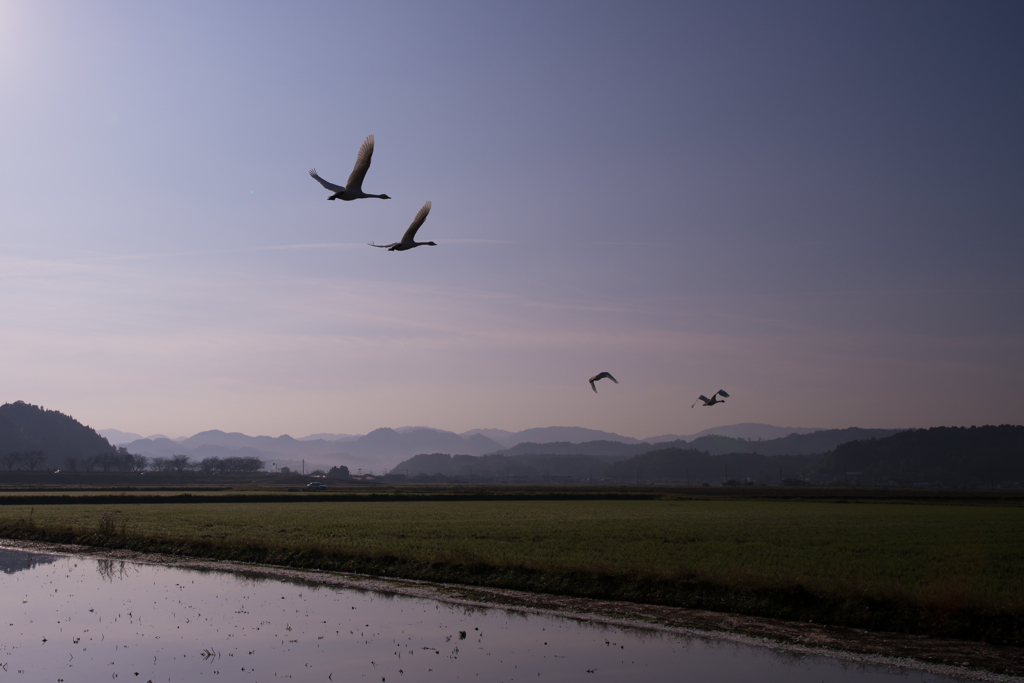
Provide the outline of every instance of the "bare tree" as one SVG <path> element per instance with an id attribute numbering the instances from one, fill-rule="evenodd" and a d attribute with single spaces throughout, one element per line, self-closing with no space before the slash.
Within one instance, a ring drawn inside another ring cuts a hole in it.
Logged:
<path id="1" fill-rule="evenodd" d="M 132 472 L 140 472 L 146 469 L 148 463 L 148 459 L 146 456 L 139 454 L 129 454 L 131 461 L 128 470 Z"/>
<path id="2" fill-rule="evenodd" d="M 104 472 L 109 472 L 118 468 L 119 464 L 115 455 L 111 453 L 101 453 L 93 456 L 93 464 Z"/>
<path id="3" fill-rule="evenodd" d="M 255 457 L 247 457 L 236 456 L 224 458 L 220 462 L 221 472 L 237 472 L 250 473 L 262 470 L 265 465 L 265 462 Z"/>
<path id="4" fill-rule="evenodd" d="M 149 467 L 152 471 L 161 472 L 167 471 L 168 467 L 168 459 L 164 457 L 154 457 L 150 459 Z"/>
<path id="5" fill-rule="evenodd" d="M 205 474 L 210 475 L 221 472 L 222 468 L 222 463 L 220 458 L 216 456 L 212 456 L 203 459 L 199 464 L 199 469 Z"/>
<path id="6" fill-rule="evenodd" d="M 22 454 L 17 452 L 13 452 L 0 455 L 0 464 L 9 471 L 12 471 L 19 468 L 22 462 Z"/>
<path id="7" fill-rule="evenodd" d="M 23 461 L 29 470 L 33 471 L 46 463 L 47 457 L 43 451 L 38 450 L 29 452 L 23 454 Z"/>
<path id="8" fill-rule="evenodd" d="M 180 473 L 188 469 L 192 469 L 193 465 L 188 455 L 179 454 L 171 457 L 168 462 L 169 468 L 179 473 Z"/>
<path id="9" fill-rule="evenodd" d="M 146 456 L 129 453 L 125 447 L 118 447 L 116 456 L 118 463 L 118 467 L 119 471 L 136 472 L 142 471 L 146 466 L 148 459 Z"/>

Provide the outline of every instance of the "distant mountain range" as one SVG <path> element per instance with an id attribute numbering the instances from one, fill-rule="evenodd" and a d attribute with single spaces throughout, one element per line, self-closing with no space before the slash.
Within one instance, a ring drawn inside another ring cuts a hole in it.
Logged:
<path id="1" fill-rule="evenodd" d="M 667 434 L 643 439 L 638 439 L 604 431 L 575 427 L 558 427 L 536 428 L 515 432 L 497 429 L 475 429 L 464 432 L 460 435 L 481 434 L 499 443 L 505 448 L 510 448 L 525 442 L 542 443 L 564 442 L 579 443 L 598 441 L 609 441 L 630 444 L 688 441 L 707 435 L 718 435 L 742 439 L 774 439 L 794 434 L 807 434 L 823 430 L 818 428 L 801 428 L 781 427 L 759 423 L 742 423 L 706 429 L 690 435 Z"/>
<path id="2" fill-rule="evenodd" d="M 546 443 L 557 442 L 579 443 L 602 440 L 631 444 L 664 442 L 680 440 L 690 440 L 708 435 L 718 435 L 744 439 L 773 439 L 793 434 L 806 434 L 823 430 L 816 428 L 790 428 L 758 423 L 742 423 L 712 428 L 688 435 L 668 434 L 642 439 L 638 439 L 606 431 L 576 427 L 557 427 L 533 428 L 516 432 L 499 429 L 472 429 L 456 435 L 466 438 L 479 434 L 497 443 L 499 448 L 509 448 L 524 442 Z M 99 433 L 115 445 L 126 445 L 136 440 L 166 438 L 163 434 L 144 437 L 138 434 L 114 429 L 100 429 Z M 336 433 L 318 433 L 296 438 L 295 441 L 322 441 L 340 443 L 356 441 L 367 435 Z M 455 433 L 423 426 L 390 429 L 401 435 L 415 433 L 422 435 L 427 431 L 450 435 Z M 172 440 L 176 442 L 188 441 L 183 437 Z"/>
<path id="3" fill-rule="evenodd" d="M 900 431 L 851 428 L 841 430 L 824 430 L 807 434 L 795 434 L 776 439 L 756 441 L 713 435 L 700 436 L 689 442 L 681 439 L 663 443 L 624 443 L 607 440 L 574 443 L 566 441 L 549 443 L 523 443 L 483 457 L 450 456 L 442 452 L 419 454 L 396 465 L 392 470 L 412 478 L 419 475 L 469 476 L 475 471 L 478 478 L 487 472 L 494 478 L 500 473 L 511 473 L 524 477 L 529 469 L 524 463 L 533 463 L 537 472 L 555 471 L 564 476 L 586 477 L 591 472 L 595 476 L 604 476 L 605 469 L 611 464 L 655 451 L 670 449 L 693 451 L 710 457 L 731 454 L 748 454 L 762 456 L 797 456 L 820 455 L 850 441 L 885 438 Z"/>
<path id="4" fill-rule="evenodd" d="M 656 443 L 683 440 L 691 441 L 700 437 L 714 435 L 750 440 L 764 440 L 781 438 L 793 434 L 807 434 L 825 430 L 821 428 L 778 427 L 773 425 L 759 423 L 741 423 L 736 424 L 711 428 L 689 435 L 680 435 L 670 434 L 647 438 L 642 441 L 650 443 Z"/>
<path id="5" fill-rule="evenodd" d="M 129 452 L 150 457 L 168 457 L 179 454 L 188 455 L 194 459 L 237 456 L 257 457 L 271 464 L 297 469 L 305 459 L 305 470 L 326 469 L 338 465 L 345 465 L 351 470 L 380 471 L 402 458 L 422 452 L 447 452 L 474 455 L 501 450 L 500 444 L 479 434 L 463 437 L 455 433 L 425 428 L 415 428 L 404 432 L 382 427 L 365 435 L 336 441 L 319 438 L 296 439 L 286 435 L 278 437 L 260 436 L 255 437 L 235 432 L 229 433 L 218 430 L 205 431 L 179 441 L 162 438 L 137 439 L 124 444 Z"/>
<path id="6" fill-rule="evenodd" d="M 209 430 L 176 442 L 167 438 L 140 438 L 123 445 L 130 453 L 152 457 L 169 457 L 182 454 L 198 460 L 210 457 L 256 457 L 265 462 L 268 469 L 286 467 L 298 470 L 305 464 L 305 470 L 326 469 L 339 464 L 349 467 L 354 471 L 358 469 L 373 470 L 375 463 L 343 452 L 339 443 L 320 440 L 301 441 L 288 436 L 274 437 L 262 436 L 254 437 L 239 433 L 228 433 L 218 430 Z"/>
<path id="7" fill-rule="evenodd" d="M 323 434 L 303 438 L 256 436 L 212 430 L 174 441 L 160 435 L 128 442 L 129 452 L 158 458 L 184 454 L 198 460 L 210 457 L 251 457 L 296 469 L 304 460 L 307 471 L 345 464 L 351 471 L 378 472 L 391 468 L 388 480 L 549 482 L 584 481 L 690 483 L 776 483 L 783 479 L 794 482 L 913 486 L 1020 486 L 1024 479 L 1024 427 L 1010 425 L 963 428 L 943 427 L 913 430 L 847 428 L 828 430 L 794 429 L 744 423 L 706 430 L 686 439 L 640 441 L 605 431 L 571 427 L 551 427 L 512 432 L 494 429 L 474 430 L 461 434 L 424 427 L 381 428 L 362 436 Z M 0 406 L 0 464 L 20 458 L 23 465 L 33 458 L 31 468 L 60 468 L 108 454 L 121 458 L 110 443 L 95 430 L 62 413 L 18 401 Z M 734 436 L 746 434 L 774 434 L 790 432 L 775 438 Z M 102 430 L 112 436 L 139 436 L 128 432 Z"/>
<path id="8" fill-rule="evenodd" d="M 110 443 L 117 446 L 124 445 L 133 441 L 147 438 L 152 440 L 161 439 L 168 439 L 168 437 L 162 434 L 154 434 L 144 438 L 142 435 L 130 432 L 125 432 L 115 429 L 102 429 L 96 431 Z M 183 441 L 186 437 L 179 437 L 173 441 Z"/>
<path id="9" fill-rule="evenodd" d="M 917 487 L 943 487 L 1020 488 L 1024 482 L 1024 426 L 1004 425 L 966 428 L 939 427 L 926 430 L 830 430 L 757 442 L 714 436 L 699 437 L 688 445 L 683 441 L 655 444 L 617 444 L 607 441 L 573 444 L 522 444 L 498 454 L 477 457 L 436 453 L 417 455 L 393 468 L 385 481 L 488 483 L 599 483 L 775 485 L 818 484 Z M 744 450 L 729 450 L 729 444 L 752 447 Z M 703 446 L 710 445 L 723 450 L 713 452 Z"/>
<path id="10" fill-rule="evenodd" d="M 610 432 L 578 427 L 545 427 L 513 432 L 497 429 L 474 429 L 461 434 L 422 426 L 378 429 L 364 435 L 321 433 L 296 439 L 287 435 L 274 437 L 210 430 L 182 439 L 172 440 L 159 435 L 125 441 L 121 439 L 139 435 L 117 430 L 100 430 L 117 445 L 124 445 L 130 452 L 151 457 L 168 457 L 183 453 L 195 459 L 236 456 L 256 457 L 280 467 L 299 468 L 305 460 L 306 471 L 344 465 L 354 472 L 358 470 L 379 472 L 415 455 L 437 453 L 474 456 L 498 453 L 511 456 L 527 454 L 627 457 L 650 451 L 655 444 L 665 447 L 693 448 L 711 453 L 754 452 L 766 455 L 821 453 L 841 443 L 857 439 L 887 436 L 899 430 L 819 430 L 804 428 L 786 428 L 754 423 L 743 423 L 704 430 L 690 436 L 666 435 L 643 441 Z"/>

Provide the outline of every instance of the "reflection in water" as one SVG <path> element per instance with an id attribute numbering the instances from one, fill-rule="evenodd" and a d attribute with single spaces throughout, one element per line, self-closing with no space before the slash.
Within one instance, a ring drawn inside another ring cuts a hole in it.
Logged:
<path id="1" fill-rule="evenodd" d="M 3 567 L 17 567 L 18 574 L 4 577 L 0 600 L 0 661 L 9 672 L 24 671 L 24 680 L 88 680 L 191 681 L 214 678 L 218 681 L 378 681 L 527 681 L 756 681 L 946 681 L 950 679 L 918 672 L 863 665 L 816 656 L 792 656 L 771 649 L 663 632 L 599 625 L 546 615 L 454 605 L 428 600 L 324 586 L 304 581 L 282 582 L 261 576 L 174 568 L 84 557 L 48 556 L 0 549 Z"/>
<path id="2" fill-rule="evenodd" d="M 107 559 L 96 560 L 97 567 L 96 568 L 99 575 L 105 581 L 112 583 L 116 580 L 121 580 L 128 574 L 130 569 L 138 571 L 135 565 L 130 564 L 123 561 L 118 561 Z"/>
<path id="3" fill-rule="evenodd" d="M 58 558 L 57 556 L 0 548 L 0 568 L 6 574 L 11 574 L 21 571 L 31 569 L 40 564 L 49 564 L 55 562 Z"/>

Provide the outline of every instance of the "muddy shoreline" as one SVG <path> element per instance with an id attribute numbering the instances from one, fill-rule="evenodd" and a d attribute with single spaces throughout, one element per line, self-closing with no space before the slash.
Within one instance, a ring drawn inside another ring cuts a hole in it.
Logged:
<path id="1" fill-rule="evenodd" d="M 216 560 L 100 548 L 87 546 L 1 539 L 0 546 L 43 553 L 70 554 L 129 562 L 260 575 L 269 578 L 307 581 L 323 585 L 389 593 L 473 607 L 507 609 L 565 617 L 588 622 L 670 632 L 689 637 L 720 640 L 784 651 L 791 654 L 825 656 L 857 663 L 898 667 L 971 680 L 1024 682 L 1024 648 L 925 636 L 881 632 L 671 607 L 533 593 L 510 590 L 290 568 L 281 566 Z"/>

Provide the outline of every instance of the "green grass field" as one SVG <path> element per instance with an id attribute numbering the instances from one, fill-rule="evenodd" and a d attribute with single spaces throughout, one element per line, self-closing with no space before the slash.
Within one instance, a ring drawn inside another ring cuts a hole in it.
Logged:
<path id="1" fill-rule="evenodd" d="M 253 503 L 0 506 L 0 536 L 69 541 L 334 569 L 709 608 L 791 618 L 813 618 L 852 625 L 978 637 L 981 627 L 1018 640 L 1024 615 L 1024 508 L 1018 506 L 746 501 L 625 500 L 525 501 L 323 502 Z"/>

